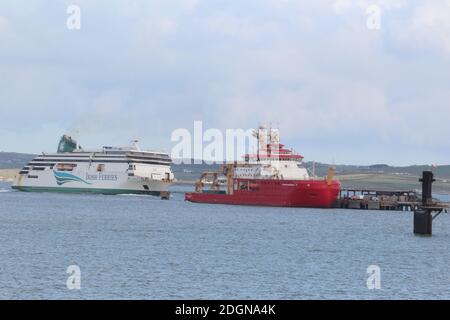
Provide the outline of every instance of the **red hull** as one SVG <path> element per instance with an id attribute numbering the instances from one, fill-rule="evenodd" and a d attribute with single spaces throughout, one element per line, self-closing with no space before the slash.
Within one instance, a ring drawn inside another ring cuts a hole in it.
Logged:
<path id="1" fill-rule="evenodd" d="M 234 190 L 233 194 L 229 195 L 224 193 L 206 192 L 201 193 L 195 192 L 190 192 L 185 194 L 185 200 L 193 202 L 204 203 L 222 204 L 245 205 L 270 206 L 295 207 L 330 208 L 337 199 L 341 186 L 339 182 L 334 180 L 330 185 L 324 180 L 250 180 L 249 187 L 245 190 Z M 239 179 L 234 180 L 239 182 Z"/>

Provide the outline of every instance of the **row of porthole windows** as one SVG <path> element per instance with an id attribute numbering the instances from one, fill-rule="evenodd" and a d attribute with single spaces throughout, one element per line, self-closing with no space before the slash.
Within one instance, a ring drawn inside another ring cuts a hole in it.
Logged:
<path id="1" fill-rule="evenodd" d="M 77 166 L 77 164 L 67 163 L 59 163 L 61 164 L 56 164 L 56 169 L 59 171 L 73 171 Z M 23 169 L 23 171 L 43 171 L 47 169 L 47 167 L 30 166 L 28 166 Z M 96 168 L 97 172 L 101 172 L 105 171 L 105 164 L 98 164 Z M 53 166 L 48 167 L 51 171 L 53 168 Z"/>

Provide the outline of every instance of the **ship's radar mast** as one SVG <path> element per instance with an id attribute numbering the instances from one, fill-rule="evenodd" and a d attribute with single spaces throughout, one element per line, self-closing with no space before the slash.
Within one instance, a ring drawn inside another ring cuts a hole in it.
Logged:
<path id="1" fill-rule="evenodd" d="M 280 138 L 279 129 L 275 129 L 270 126 L 272 125 L 259 125 L 257 130 L 253 130 L 253 136 L 257 139 L 258 145 L 258 154 L 260 151 L 264 152 L 269 151 L 273 147 L 277 148 L 280 144 Z"/>
<path id="2" fill-rule="evenodd" d="M 131 145 L 131 149 L 137 151 L 141 151 L 139 144 L 139 142 L 136 138 L 136 140 L 133 140 Z"/>

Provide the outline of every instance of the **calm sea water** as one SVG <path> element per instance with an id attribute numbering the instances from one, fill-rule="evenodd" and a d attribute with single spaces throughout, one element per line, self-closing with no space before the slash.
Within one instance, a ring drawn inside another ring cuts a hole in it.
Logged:
<path id="1" fill-rule="evenodd" d="M 400 212 L 274 208 L 194 204 L 183 201 L 183 187 L 174 188 L 171 201 L 163 201 L 153 197 L 137 196 L 69 195 L 63 194 L 11 192 L 7 183 L 0 183 L 0 299 L 38 298 L 43 299 L 284 299 L 439 299 L 450 299 L 450 214 L 443 214 L 434 221 L 432 237 L 413 236 L 413 213 Z M 66 286 L 67 275 L 66 270 L 69 265 L 78 265 L 81 270 L 81 290 L 69 290 Z M 368 265 L 378 265 L 381 270 L 381 290 L 367 290 Z"/>

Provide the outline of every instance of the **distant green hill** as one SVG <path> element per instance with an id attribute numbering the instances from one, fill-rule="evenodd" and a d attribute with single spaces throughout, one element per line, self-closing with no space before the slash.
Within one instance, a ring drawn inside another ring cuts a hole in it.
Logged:
<path id="1" fill-rule="evenodd" d="M 376 164 L 376 165 L 365 166 L 347 165 L 335 165 L 337 175 L 362 174 L 377 174 L 401 176 L 420 177 L 423 171 L 430 170 L 434 172 L 435 177 L 442 179 L 450 179 L 450 165 L 439 166 L 435 167 L 424 165 L 419 165 L 400 167 Z M 181 180 L 193 180 L 198 178 L 202 171 L 215 171 L 220 170 L 220 164 L 209 165 L 204 163 L 202 164 L 187 164 L 173 165 L 172 168 L 177 178 Z M 305 162 L 304 165 L 308 170 L 310 174 L 314 171 L 317 176 L 326 176 L 328 169 L 331 165 L 322 163 Z"/>
<path id="2" fill-rule="evenodd" d="M 354 174 L 373 173 L 386 174 L 401 175 L 420 176 L 423 171 L 433 171 L 435 176 L 444 179 L 450 179 L 450 165 L 437 166 L 435 167 L 427 165 L 417 165 L 397 167 L 384 164 L 376 164 L 374 165 L 365 166 L 347 165 L 335 165 L 336 169 L 336 174 Z M 325 176 L 330 164 L 315 163 L 315 169 L 316 175 L 321 176 Z M 313 167 L 313 162 L 304 162 L 305 165 L 311 172 Z"/>
<path id="3" fill-rule="evenodd" d="M 417 177 L 421 175 L 422 171 L 427 170 L 433 171 L 436 177 L 442 179 L 450 179 L 450 165 L 446 165 L 434 167 L 427 165 L 417 165 L 400 167 L 390 166 L 386 164 L 376 164 L 367 166 L 347 165 L 335 165 L 336 169 L 336 174 L 340 175 L 357 174 L 374 174 L 372 173 L 395 175 L 400 176 L 404 175 Z M 220 170 L 220 164 L 215 164 L 211 165 L 203 163 L 201 164 L 173 164 L 172 169 L 176 177 L 181 180 L 196 180 L 203 171 L 215 171 Z M 4 152 L 0 152 L 0 169 L 5 169 L 20 168 L 36 156 L 32 154 L 28 154 Z M 305 167 L 312 173 L 314 169 L 317 176 L 325 176 L 330 165 L 322 163 L 304 162 Z"/>
<path id="4" fill-rule="evenodd" d="M 32 159 L 37 155 L 28 154 L 16 153 L 4 152 L 0 152 L 0 169 L 16 169 L 21 168 Z"/>

